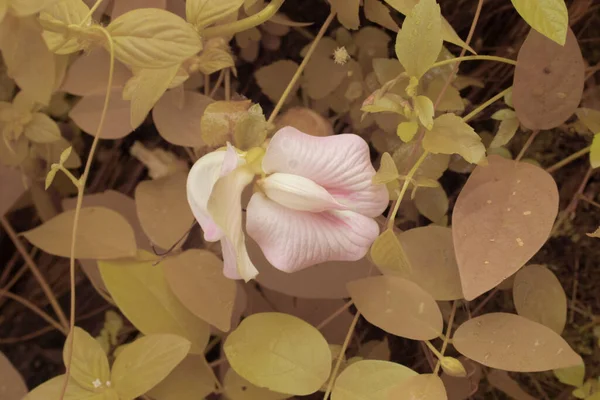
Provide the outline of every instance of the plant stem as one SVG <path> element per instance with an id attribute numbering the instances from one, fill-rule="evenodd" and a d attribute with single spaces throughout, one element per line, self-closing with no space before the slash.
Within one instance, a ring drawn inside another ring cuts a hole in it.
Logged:
<path id="1" fill-rule="evenodd" d="M 352 300 L 351 300 L 347 302 L 324 320 L 316 326 L 316 329 L 320 330 L 322 329 L 338 316 L 348 309 L 349 308 L 354 304 Z"/>
<path id="2" fill-rule="evenodd" d="M 17 250 L 21 255 L 27 265 L 38 282 L 49 301 L 59 320 L 62 327 L 66 330 L 69 324 L 65 314 L 59 304 L 55 295 L 34 261 L 30 256 L 7 219 L 3 215 L 0 218 L 0 223 L 14 244 Z"/>
<path id="3" fill-rule="evenodd" d="M 496 286 L 486 297 L 482 302 L 478 304 L 478 305 L 475 309 L 471 314 L 471 318 L 472 318 L 478 315 L 478 314 L 483 308 L 495 295 L 499 290 L 500 289 Z"/>
<path id="4" fill-rule="evenodd" d="M 102 2 L 104 0 L 97 0 L 93 6 L 85 17 L 80 25 L 81 26 L 87 22 L 92 16 L 94 12 L 95 12 Z"/>
<path id="5" fill-rule="evenodd" d="M 230 102 L 231 98 L 231 72 L 230 68 L 228 68 L 225 73 L 225 85 L 224 83 L 225 89 L 225 100 Z"/>
<path id="6" fill-rule="evenodd" d="M 80 187 L 80 183 L 79 179 L 74 176 L 70 171 L 61 164 L 59 164 L 58 167 L 59 171 L 60 170 L 69 178 L 76 188 L 78 188 Z"/>
<path id="7" fill-rule="evenodd" d="M 468 122 L 469 121 L 486 108 L 495 102 L 503 97 L 507 93 L 511 90 L 512 90 L 512 86 L 511 86 L 502 91 L 485 102 L 483 103 L 472 111 L 469 114 L 462 118 L 464 122 Z"/>
<path id="8" fill-rule="evenodd" d="M 47 322 L 53 327 L 65 335 L 68 333 L 67 328 L 68 327 L 62 326 L 44 311 L 28 300 L 22 297 L 5 290 L 0 289 L 0 296 L 5 296 L 13 300 L 18 302 L 24 306 L 29 309 L 42 318 Z"/>
<path id="9" fill-rule="evenodd" d="M 591 149 L 591 145 L 577 152 L 572 154 L 564 159 L 560 161 L 545 170 L 549 173 L 555 172 L 555 171 L 572 162 L 578 158 L 585 155 L 589 153 Z"/>
<path id="10" fill-rule="evenodd" d="M 440 361 L 443 357 L 442 353 L 436 349 L 434 345 L 428 340 L 424 340 L 426 341 L 423 341 L 436 357 Z"/>
<path id="11" fill-rule="evenodd" d="M 440 352 L 443 357 L 447 347 L 449 340 L 456 312 L 457 304 L 456 299 L 453 303 L 450 316 L 448 322 L 447 330 L 443 342 L 442 347 Z M 434 375 L 437 375 L 441 366 L 441 361 L 439 359 L 433 372 Z"/>
<path id="12" fill-rule="evenodd" d="M 114 43 L 109 33 L 103 28 L 99 26 L 95 26 L 91 28 L 97 30 L 107 39 L 109 47 L 110 62 L 108 80 L 103 108 L 82 176 L 79 180 L 78 192 L 74 216 L 70 254 L 70 288 L 71 294 L 69 334 L 67 338 L 65 364 L 66 369 L 64 382 L 61 393 L 60 400 L 64 400 L 65 395 L 71 371 L 71 363 L 73 351 L 73 333 L 75 325 L 75 301 L 76 297 L 75 278 L 75 251 L 76 247 L 79 218 L 82 206 L 86 183 L 90 172 L 92 163 L 106 117 L 111 93 L 113 79 L 115 58 L 114 57 Z"/>
<path id="13" fill-rule="evenodd" d="M 474 56 L 465 56 L 437 62 L 431 65 L 430 69 L 431 69 L 462 61 L 471 61 L 482 60 L 495 61 L 509 64 L 513 65 L 517 65 L 517 61 L 510 59 L 496 56 L 480 55 Z"/>
<path id="14" fill-rule="evenodd" d="M 393 229 L 394 223 L 395 218 L 398 212 L 401 202 L 414 175 L 418 169 L 429 153 L 428 151 L 424 151 L 420 157 L 417 161 L 413 166 L 407 175 L 397 199 L 394 206 L 393 211 L 390 215 L 388 222 L 388 229 Z"/>
<path id="15" fill-rule="evenodd" d="M 238 21 L 228 24 L 215 26 L 204 29 L 200 33 L 203 38 L 208 38 L 220 36 L 229 36 L 252 28 L 259 25 L 268 20 L 277 12 L 285 0 L 272 0 L 263 10 L 253 15 Z"/>
<path id="16" fill-rule="evenodd" d="M 360 312 L 357 312 L 349 328 L 338 357 L 335 365 L 330 377 L 323 400 L 327 400 L 330 394 L 338 372 L 343 358 L 359 318 L 360 318 Z"/>
<path id="17" fill-rule="evenodd" d="M 536 130 L 531 133 L 531 134 L 521 150 L 515 159 L 515 161 L 520 161 L 529 147 L 530 147 L 533 142 L 533 141 L 538 134 L 540 130 Z"/>
<path id="18" fill-rule="evenodd" d="M 216 82 L 214 87 L 210 93 L 209 97 L 213 98 L 218 90 L 222 83 L 224 78 L 225 70 L 221 70 L 218 77 L 217 82 Z"/>
<path id="19" fill-rule="evenodd" d="M 272 124 L 275 118 L 280 111 L 287 98 L 301 75 L 304 69 L 308 63 L 318 44 L 324 35 L 329 26 L 335 17 L 336 13 L 335 11 L 331 11 L 325 22 L 323 24 L 315 39 L 312 43 L 307 53 L 299 67 L 289 83 L 270 116 L 267 124 Z"/>

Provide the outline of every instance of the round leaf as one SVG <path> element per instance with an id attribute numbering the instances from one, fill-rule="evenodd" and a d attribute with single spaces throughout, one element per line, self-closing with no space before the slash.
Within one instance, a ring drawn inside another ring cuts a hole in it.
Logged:
<path id="1" fill-rule="evenodd" d="M 257 386 L 266 388 L 273 391 L 298 395 L 306 395 L 316 392 L 326 381 L 329 376 L 331 367 L 331 353 L 327 342 L 317 329 L 298 318 L 286 314 L 276 313 L 258 313 L 244 319 L 235 331 L 230 334 L 224 344 L 224 350 L 231 367 L 241 376 Z"/>
<path id="2" fill-rule="evenodd" d="M 27 387 L 21 375 L 11 363 L 9 359 L 0 351 L 0 394 L 3 400 L 22 400 L 24 396 L 28 393 Z"/>
<path id="3" fill-rule="evenodd" d="M 567 301 L 565 293 L 560 282 L 553 272 L 544 266 L 540 265 L 530 265 L 521 269 L 516 275 L 513 288 L 513 299 L 518 314 L 531 320 L 540 323 L 561 334 L 565 326 L 567 317 Z"/>
<path id="4" fill-rule="evenodd" d="M 236 286 L 235 281 L 227 278 L 223 275 L 223 262 L 212 253 L 205 250 L 190 249 L 174 257 L 168 258 L 161 263 L 172 291 L 181 302 L 185 306 L 194 314 L 222 331 L 229 331 L 231 325 L 232 313 L 236 295 Z"/>
<path id="5" fill-rule="evenodd" d="M 530 32 L 519 52 L 514 77 L 513 100 L 515 109 L 518 117 L 523 126 L 533 130 L 554 128 L 564 123 L 575 111 L 581 101 L 584 85 L 584 74 L 585 64 L 576 38 L 572 31 L 568 29 L 566 41 L 563 47 L 534 30 Z"/>
<path id="6" fill-rule="evenodd" d="M 279 60 L 272 64 L 260 68 L 254 73 L 258 84 L 262 91 L 273 103 L 277 103 L 294 75 L 298 68 L 298 64 L 290 60 Z M 297 90 L 298 86 L 296 85 L 288 97 L 288 103 L 293 98 Z"/>
<path id="7" fill-rule="evenodd" d="M 135 198 L 138 216 L 143 230 L 153 243 L 165 249 L 170 248 L 182 238 L 191 227 L 194 219 L 188 203 L 186 191 L 187 173 L 177 173 L 160 179 L 143 181 L 137 185 L 135 192 Z"/>
<path id="8" fill-rule="evenodd" d="M 287 399 L 289 395 L 271 391 L 267 389 L 258 387 L 249 382 L 237 374 L 233 369 L 229 369 L 226 374 L 223 382 L 224 392 L 228 400 L 280 400 Z"/>
<path id="9" fill-rule="evenodd" d="M 348 283 L 348 290 L 357 308 L 369 322 L 391 334 L 415 340 L 429 340 L 439 336 L 443 328 L 443 321 L 441 312 L 437 304 L 430 294 L 414 283 L 401 277 L 384 276 L 366 278 Z"/>
<path id="10" fill-rule="evenodd" d="M 118 213 L 103 207 L 87 207 L 81 209 L 78 222 L 78 232 L 75 251 L 75 258 L 110 259 L 135 256 L 137 249 L 133 230 L 127 221 Z M 62 257 L 70 257 L 72 232 L 75 210 L 70 210 L 62 213 L 43 224 L 23 234 L 32 244 L 50 254 Z"/>
<path id="11" fill-rule="evenodd" d="M 129 320 L 144 334 L 163 333 L 171 333 L 187 338 L 192 344 L 192 354 L 202 354 L 209 338 L 209 326 L 203 321 L 198 318 L 180 303 L 169 287 L 162 268 L 154 265 L 154 261 L 142 261 L 149 258 L 150 254 L 142 251 L 142 259 L 133 261 L 129 260 L 109 262 L 99 262 L 100 271 L 105 284 L 118 307 Z"/>
<path id="12" fill-rule="evenodd" d="M 453 337 L 453 346 L 463 355 L 489 367 L 503 370 L 519 372 L 535 372 L 568 367 L 581 364 L 582 360 L 557 333 L 542 325 L 515 314 L 499 313 L 491 313 L 469 320 L 461 325 L 456 331 Z"/>
<path id="13" fill-rule="evenodd" d="M 190 348 L 190 342 L 184 338 L 171 334 L 154 334 L 139 339 L 127 345 L 117 357 L 113 365 L 111 375 L 111 382 L 121 399 L 133 399 L 145 393 L 167 377 L 172 370 L 186 357 Z"/>
<path id="14" fill-rule="evenodd" d="M 348 366 L 337 378 L 331 394 L 331 400 L 388 400 L 390 397 L 390 390 L 406 379 L 418 374 L 411 369 L 400 364 L 386 361 L 372 360 L 362 360 L 354 363 Z"/>
<path id="15" fill-rule="evenodd" d="M 108 360 L 104 351 L 98 342 L 85 331 L 79 327 L 75 327 L 72 338 L 73 342 L 73 351 L 70 358 L 71 362 L 71 373 L 70 377 L 82 387 L 90 391 L 95 391 L 99 382 L 100 387 L 105 387 L 106 382 L 110 381 L 110 369 Z M 66 366 L 69 359 L 69 347 L 65 345 L 63 352 L 63 360 Z M 67 344 L 71 338 L 67 338 Z"/>
<path id="16" fill-rule="evenodd" d="M 537 166 L 505 159 L 499 156 L 493 155 L 488 157 L 489 166 L 479 166 L 474 170 L 457 199 L 452 218 L 454 244 L 465 298 L 471 300 L 492 288 L 516 272 L 538 251 L 548 238 L 558 211 L 558 190 L 552 176 Z"/>
<path id="17" fill-rule="evenodd" d="M 403 381 L 391 391 L 392 395 L 389 399 L 402 400 L 447 400 L 447 396 L 443 381 L 436 375 L 430 374 L 423 374 L 410 377 Z"/>
<path id="18" fill-rule="evenodd" d="M 564 0 L 528 1 L 530 0 L 512 0 L 513 5 L 518 12 L 527 23 L 534 29 L 560 45 L 564 45 L 567 36 L 568 24 L 568 11 Z"/>
<path id="19" fill-rule="evenodd" d="M 205 397 L 216 390 L 214 374 L 203 356 L 190 354 L 180 363 L 175 368 L 171 373 L 148 393 L 150 397 L 156 400 L 197 400 Z"/>

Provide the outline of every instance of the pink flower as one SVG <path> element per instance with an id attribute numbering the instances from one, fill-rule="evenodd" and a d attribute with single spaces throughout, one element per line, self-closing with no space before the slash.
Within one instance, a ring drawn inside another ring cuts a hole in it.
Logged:
<path id="1" fill-rule="evenodd" d="M 388 204 L 388 194 L 385 185 L 374 185 L 371 181 L 376 172 L 371 164 L 367 143 L 357 135 L 347 134 L 325 137 L 316 137 L 305 134 L 292 127 L 286 127 L 279 130 L 271 140 L 262 161 L 262 176 L 257 183 L 258 190 L 253 194 L 247 208 L 246 231 L 257 243 L 270 263 L 278 269 L 291 273 L 325 261 L 354 261 L 363 258 L 379 233 L 379 227 L 373 218 L 381 214 Z M 241 193 L 254 177 L 254 172 L 230 145 L 227 152 L 219 151 L 208 154 L 196 162 L 188 177 L 188 199 L 195 216 L 205 233 L 205 240 L 212 241 L 221 240 L 225 263 L 224 274 L 231 278 L 252 279 L 257 272 L 247 254 L 241 223 Z"/>

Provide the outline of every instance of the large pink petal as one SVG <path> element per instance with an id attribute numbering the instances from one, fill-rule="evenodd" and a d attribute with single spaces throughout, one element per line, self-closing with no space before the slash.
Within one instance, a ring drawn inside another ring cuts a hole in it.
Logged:
<path id="1" fill-rule="evenodd" d="M 221 174 L 222 166 L 227 152 L 219 151 L 215 151 L 200 158 L 193 166 L 188 174 L 187 185 L 187 196 L 190 207 L 196 219 L 200 225 L 204 233 L 205 240 L 212 242 L 219 240 L 223 236 L 223 232 L 213 220 L 207 210 L 207 203 L 214 186 Z"/>
<path id="2" fill-rule="evenodd" d="M 338 202 L 347 206 L 352 210 L 367 216 L 374 217 L 382 213 L 388 205 L 389 198 L 385 185 L 372 185 L 372 179 L 376 172 L 371 163 L 368 145 L 361 137 L 353 134 L 344 134 L 325 137 L 317 137 L 306 134 L 292 127 L 284 127 L 277 132 L 271 140 L 263 160 L 263 169 L 267 174 L 277 172 L 299 175 L 309 179 L 322 186 L 330 192 Z"/>
<path id="3" fill-rule="evenodd" d="M 253 179 L 255 175 L 248 169 L 243 167 L 236 169 L 225 176 L 218 179 L 214 186 L 207 204 L 207 209 L 214 220 L 222 230 L 225 235 L 223 239 L 227 239 L 231 245 L 226 243 L 223 249 L 224 257 L 230 257 L 225 260 L 226 266 L 226 273 L 232 275 L 232 265 L 235 261 L 236 268 L 240 277 L 247 281 L 255 277 L 258 272 L 252 263 L 248 256 L 245 243 L 245 236 L 242 230 L 242 216 L 241 199 L 242 193 L 245 188 Z"/>
<path id="4" fill-rule="evenodd" d="M 379 225 L 373 219 L 351 211 L 341 211 L 335 210 L 318 213 L 314 213 L 292 210 L 270 200 L 261 193 L 255 193 L 248 204 L 246 226 L 247 232 L 258 244 L 269 262 L 276 268 L 289 273 L 294 272 L 325 261 L 355 261 L 364 257 L 373 241 L 377 238 L 379 231 Z"/>

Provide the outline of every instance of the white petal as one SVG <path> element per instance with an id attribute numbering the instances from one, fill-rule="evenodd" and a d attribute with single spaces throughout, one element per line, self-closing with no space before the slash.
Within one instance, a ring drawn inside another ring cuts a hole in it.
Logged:
<path id="1" fill-rule="evenodd" d="M 288 208 L 301 211 L 320 212 L 335 209 L 345 209 L 345 207 L 334 199 L 332 195 L 328 193 L 326 189 L 307 178 L 296 175 L 281 173 L 274 173 L 262 181 L 261 187 L 268 198 Z"/>

